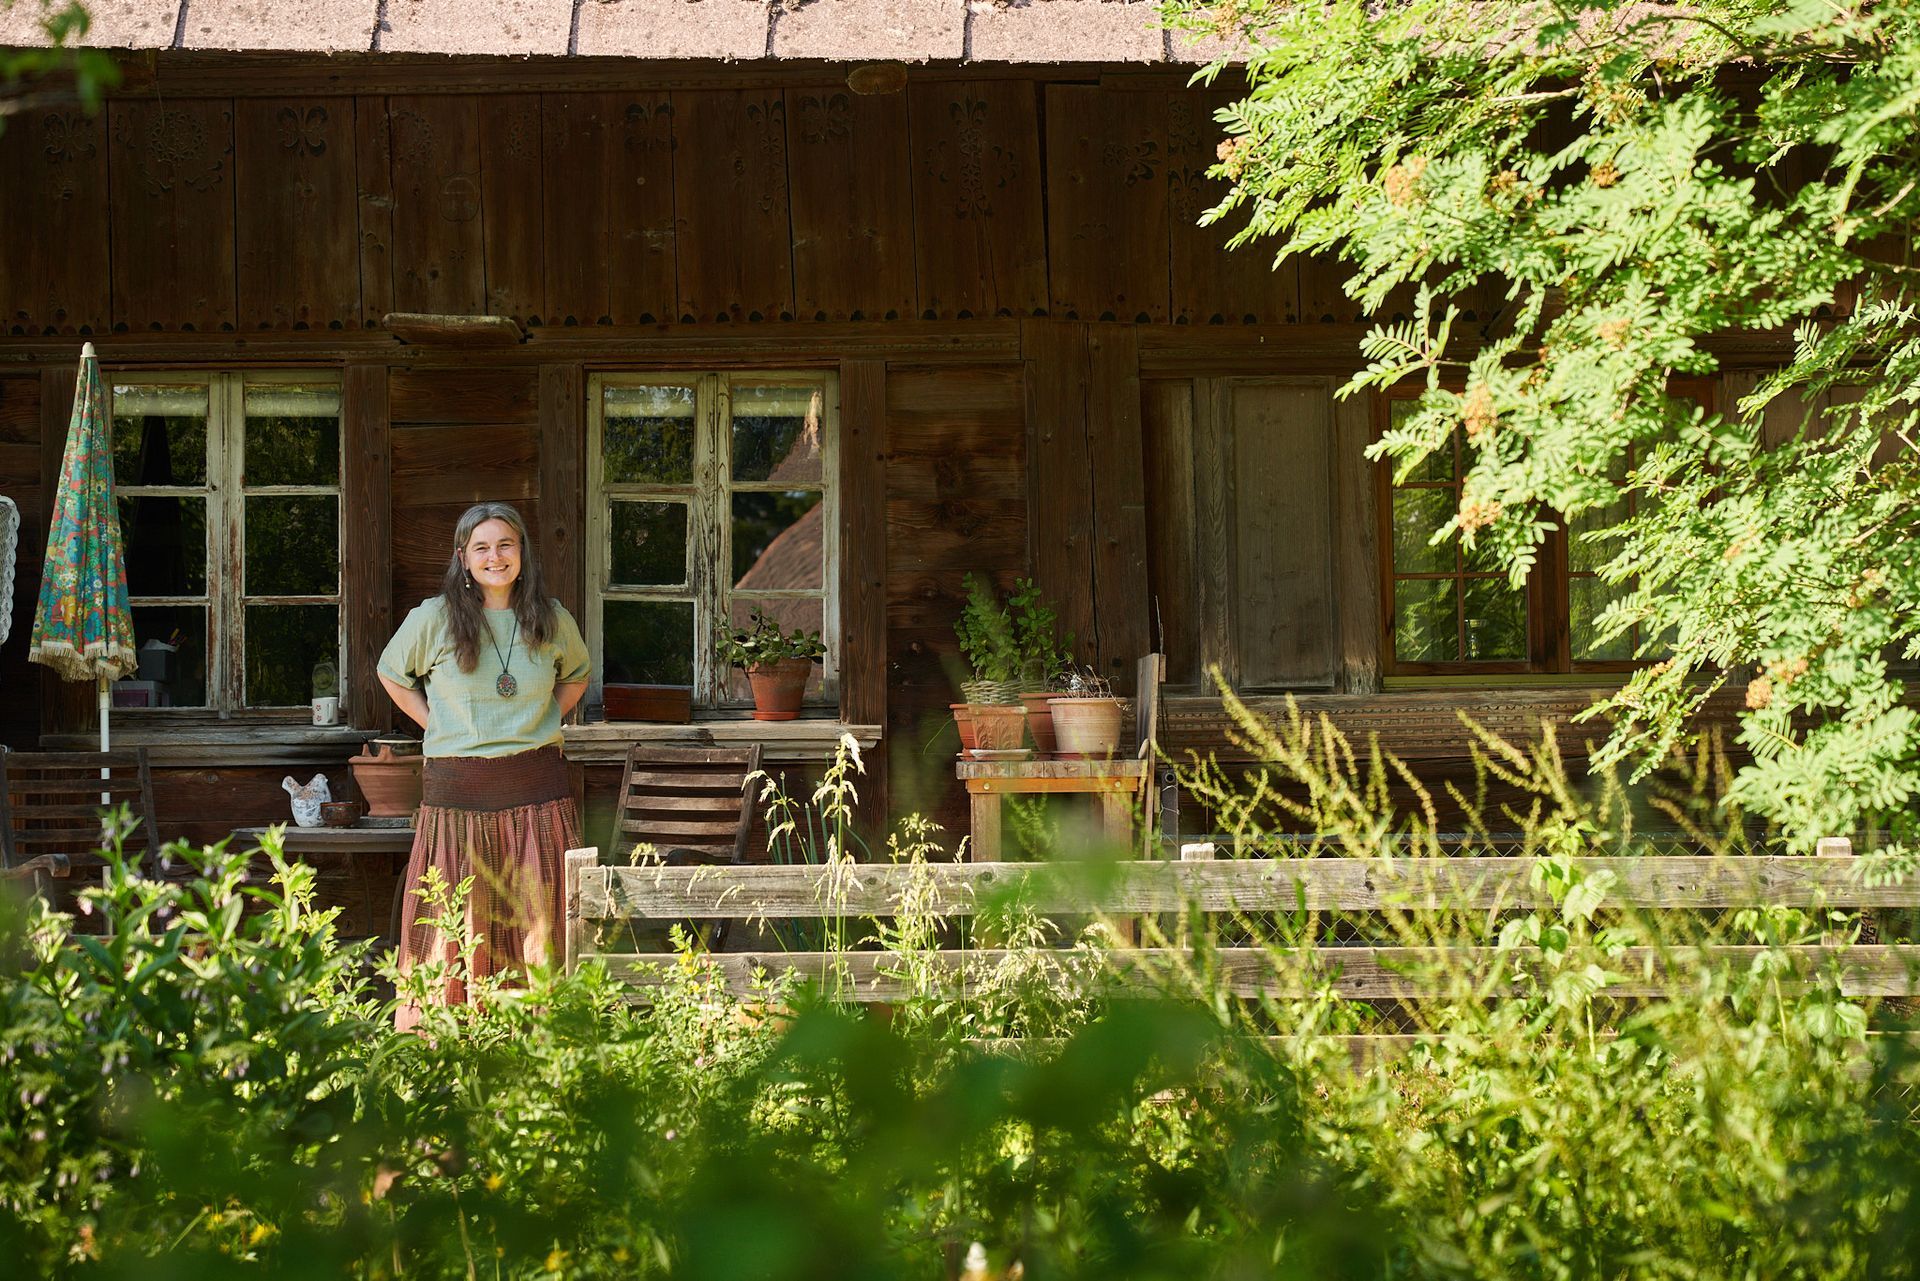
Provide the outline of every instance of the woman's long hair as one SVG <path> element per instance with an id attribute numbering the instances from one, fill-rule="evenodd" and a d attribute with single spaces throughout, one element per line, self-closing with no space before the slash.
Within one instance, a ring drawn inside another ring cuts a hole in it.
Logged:
<path id="1" fill-rule="evenodd" d="M 476 527 L 487 520 L 500 520 L 510 526 L 520 542 L 521 570 L 511 587 L 510 602 L 530 651 L 536 651 L 553 639 L 556 627 L 553 603 L 546 590 L 542 570 L 523 518 L 513 506 L 499 502 L 483 502 L 470 507 L 458 520 L 454 533 L 454 548 L 441 588 L 459 670 L 470 674 L 478 662 L 482 630 L 485 626 L 483 594 L 467 573 L 464 551 Z"/>

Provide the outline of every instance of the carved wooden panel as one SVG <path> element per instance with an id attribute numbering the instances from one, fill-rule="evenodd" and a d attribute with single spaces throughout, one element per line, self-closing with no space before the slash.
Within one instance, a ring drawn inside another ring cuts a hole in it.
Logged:
<path id="1" fill-rule="evenodd" d="M 1035 91 L 1030 82 L 976 82 L 917 84 L 909 92 L 916 258 L 920 314 L 927 319 L 1044 314 L 1047 304 L 1047 243 L 1042 208 L 1042 176 Z"/>
<path id="2" fill-rule="evenodd" d="M 580 93 L 546 96 L 543 101 L 546 266 L 549 324 L 639 323 L 666 320 L 675 316 L 674 208 L 672 107 L 665 95 Z"/>
<path id="3" fill-rule="evenodd" d="M 340 328 L 357 321 L 360 307 L 357 237 L 355 124 L 352 100 L 347 99 L 240 99 L 235 102 L 235 181 L 246 196 L 235 205 L 240 328 Z"/>
<path id="4" fill-rule="evenodd" d="M 527 323 L 544 314 L 543 252 L 541 107 L 539 99 L 531 95 L 495 95 L 483 99 L 480 110 L 481 192 L 486 312 Z"/>
<path id="5" fill-rule="evenodd" d="M 1047 87 L 1047 177 L 1050 292 L 1054 314 L 1090 320 L 1165 322 L 1169 313 L 1169 247 L 1165 172 L 1167 160 L 1166 97 L 1161 93 L 1113 91 L 1088 86 L 1054 85 Z"/>
<path id="6" fill-rule="evenodd" d="M 13 334 L 105 332 L 109 314 L 107 208 L 108 162 L 104 121 L 73 106 L 11 117 L 0 142 L 0 252 L 0 330 Z"/>
<path id="7" fill-rule="evenodd" d="M 676 299 L 676 246 L 673 160 L 674 142 L 674 107 L 665 94 L 630 94 L 621 96 L 617 147 L 611 159 L 617 180 L 608 212 L 611 313 L 616 323 L 647 323 L 674 319 Z"/>
<path id="8" fill-rule="evenodd" d="M 387 99 L 380 97 L 362 97 L 354 100 L 358 210 L 358 236 L 362 325 L 370 327 L 378 324 L 383 316 L 394 309 L 392 247 L 394 201 L 391 166 L 391 140 Z"/>
<path id="9" fill-rule="evenodd" d="M 389 126 L 394 204 L 392 250 L 395 311 L 476 314 L 485 311 L 485 289 L 478 98 L 466 95 L 391 97 Z"/>
<path id="10" fill-rule="evenodd" d="M 674 95 L 674 192 L 676 224 L 678 310 L 682 320 L 788 320 L 794 313 L 785 103 L 780 89 L 759 90 L 686 92 Z"/>
<path id="11" fill-rule="evenodd" d="M 1201 216 L 1226 196 L 1227 183 L 1206 176 L 1227 133 L 1214 113 L 1235 100 L 1235 95 L 1224 91 L 1186 90 L 1169 94 L 1167 188 L 1172 287 L 1172 315 L 1176 323 L 1292 323 L 1299 319 L 1298 266 L 1293 260 L 1276 270 L 1271 261 L 1279 240 L 1261 239 L 1229 252 L 1225 244 L 1247 221 L 1244 209 L 1206 227 L 1198 226 Z"/>
<path id="12" fill-rule="evenodd" d="M 806 320 L 885 320 L 912 317 L 915 298 L 913 207 L 907 141 L 907 103 L 903 94 L 863 95 L 837 85 L 789 90 L 788 145 L 793 204 L 793 245 L 797 315 Z"/>
<path id="13" fill-rule="evenodd" d="M 232 330 L 236 318 L 232 107 L 230 100 L 123 100 L 109 102 L 107 112 L 110 148 L 113 314 L 116 328 Z"/>

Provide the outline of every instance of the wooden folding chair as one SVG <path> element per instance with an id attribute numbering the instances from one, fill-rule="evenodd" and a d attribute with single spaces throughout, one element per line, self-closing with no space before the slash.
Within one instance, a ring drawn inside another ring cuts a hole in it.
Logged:
<path id="1" fill-rule="evenodd" d="M 751 776 L 761 767 L 762 749 L 758 743 L 742 748 L 678 748 L 636 744 L 629 750 L 618 795 L 608 861 L 617 866 L 632 863 L 639 846 L 650 846 L 654 858 L 668 866 L 733 865 L 743 864 L 754 817 Z M 703 938 L 708 949 L 718 951 L 724 941 L 727 922 L 707 922 Z"/>
<path id="2" fill-rule="evenodd" d="M 95 877 L 74 878 L 67 890 L 52 895 L 42 873 L 67 880 L 75 868 L 88 872 L 106 866 L 100 854 L 103 837 L 100 813 L 111 805 L 127 805 L 139 822 L 122 847 L 128 854 L 138 853 L 151 865 L 160 847 L 147 750 L 105 752 L 16 752 L 0 747 L 0 861 L 9 880 L 31 877 L 37 890 L 63 911 L 73 909 L 73 889 Z"/>

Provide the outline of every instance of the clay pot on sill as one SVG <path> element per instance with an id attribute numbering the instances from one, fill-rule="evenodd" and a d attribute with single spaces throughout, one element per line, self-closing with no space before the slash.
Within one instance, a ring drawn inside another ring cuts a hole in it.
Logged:
<path id="1" fill-rule="evenodd" d="M 421 804 L 423 757 L 419 754 L 420 745 L 415 741 L 375 739 L 368 744 L 364 754 L 351 758 L 349 763 L 356 787 L 365 800 L 369 817 L 412 817 Z"/>
<path id="2" fill-rule="evenodd" d="M 747 668 L 746 673 L 753 692 L 755 707 L 753 719 L 763 721 L 783 721 L 797 719 L 803 703 L 805 690 L 812 671 L 813 660 L 804 658 L 788 658 L 775 663 Z"/>
<path id="3" fill-rule="evenodd" d="M 1066 756 L 1106 759 L 1113 757 L 1118 750 L 1122 725 L 1122 705 L 1119 699 L 1111 697 L 1078 698 L 1070 697 L 1054 697 L 1049 703 L 1059 753 Z"/>
<path id="4" fill-rule="evenodd" d="M 953 703 L 948 706 L 955 719 L 962 755 L 978 746 L 972 714 L 971 705 L 966 703 Z"/>
<path id="5" fill-rule="evenodd" d="M 969 707 L 974 726 L 975 747 L 979 750 L 1003 751 L 1023 748 L 1025 736 L 1026 709 L 1023 705 L 976 704 Z"/>
<path id="6" fill-rule="evenodd" d="M 1027 711 L 1027 729 L 1032 739 L 1036 753 L 1043 756 L 1057 753 L 1058 749 L 1055 729 L 1049 704 L 1052 694 L 1043 691 L 1034 693 L 1021 693 L 1020 698 Z"/>

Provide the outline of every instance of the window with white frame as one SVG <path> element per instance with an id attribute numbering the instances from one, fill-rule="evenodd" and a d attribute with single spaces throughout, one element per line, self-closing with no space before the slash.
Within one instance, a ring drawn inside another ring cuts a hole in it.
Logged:
<path id="1" fill-rule="evenodd" d="M 340 382 L 324 373 L 197 373 L 114 374 L 109 385 L 115 485 L 140 671 L 114 691 L 117 706 L 207 709 L 224 716 L 253 709 L 305 707 L 318 692 L 338 693 L 342 660 L 340 475 L 341 471 Z"/>
<path id="2" fill-rule="evenodd" d="M 595 658 L 596 692 L 604 682 L 691 685 L 698 704 L 712 709 L 751 701 L 745 678 L 720 666 L 713 654 L 716 629 L 728 623 L 744 628 L 757 607 L 785 629 L 820 633 L 828 648 L 807 689 L 810 703 L 829 702 L 837 691 L 838 652 L 836 443 L 838 407 L 836 378 L 823 372 L 710 372 L 597 375 L 590 384 L 588 463 L 590 530 L 587 637 Z"/>

